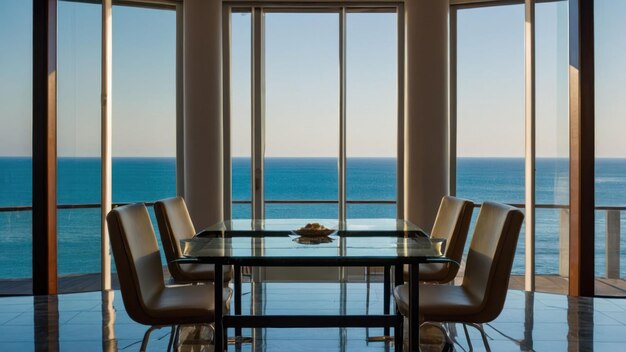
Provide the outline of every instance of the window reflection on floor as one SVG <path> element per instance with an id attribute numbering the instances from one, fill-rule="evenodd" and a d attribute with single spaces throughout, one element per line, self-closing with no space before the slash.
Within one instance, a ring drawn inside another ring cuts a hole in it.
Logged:
<path id="1" fill-rule="evenodd" d="M 110 291 L 35 297 L 29 296 L 0 298 L 0 351 L 42 349 L 52 350 L 137 350 L 148 327 L 133 322 L 124 310 L 120 291 Z M 504 310 L 494 322 L 485 325 L 492 350 L 564 350 L 571 348 L 587 351 L 621 350 L 626 337 L 623 333 L 626 323 L 626 300 L 599 298 L 576 298 L 559 295 L 509 290 Z M 378 314 L 382 312 L 382 284 L 377 282 L 368 287 L 366 283 L 348 283 L 343 286 L 338 283 L 274 283 L 250 285 L 244 282 L 242 299 L 244 314 L 252 311 L 256 314 L 336 314 L 343 311 L 349 314 Z M 393 351 L 393 346 L 384 342 L 367 342 L 367 337 L 382 335 L 383 328 L 344 328 L 304 329 L 243 329 L 243 335 L 255 338 L 252 344 L 229 345 L 228 351 Z M 187 327 L 181 330 L 182 350 L 213 350 L 209 344 L 212 334 L 209 328 Z M 163 328 L 152 333 L 147 350 L 165 350 L 169 342 L 170 328 Z M 438 350 L 441 337 L 437 329 L 422 330 L 422 350 Z M 449 326 L 458 349 L 469 350 L 461 325 Z M 483 349 L 479 332 L 468 329 L 474 348 Z"/>

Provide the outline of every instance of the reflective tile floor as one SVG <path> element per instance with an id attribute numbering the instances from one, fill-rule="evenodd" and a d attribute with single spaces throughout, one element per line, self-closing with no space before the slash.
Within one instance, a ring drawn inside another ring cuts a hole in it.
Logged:
<path id="1" fill-rule="evenodd" d="M 147 327 L 133 322 L 125 312 L 119 291 L 110 291 L 35 297 L 0 297 L 0 351 L 60 350 L 65 351 L 112 351 L 116 350 L 137 351 Z M 559 295 L 509 290 L 504 310 L 498 319 L 485 326 L 491 348 L 496 351 L 626 351 L 626 299 L 577 299 Z M 336 314 L 344 312 L 350 314 L 380 314 L 382 310 L 382 284 L 376 282 L 369 287 L 363 283 L 340 284 L 336 283 L 273 283 L 260 285 L 243 284 L 243 311 L 259 314 Z M 384 342 L 368 342 L 368 337 L 383 335 L 383 329 L 244 329 L 244 335 L 254 337 L 252 344 L 229 345 L 229 351 L 392 351 L 393 346 Z M 211 334 L 209 329 L 188 327 L 181 332 L 182 351 L 212 351 L 212 347 L 206 343 Z M 164 328 L 153 333 L 148 346 L 148 351 L 163 351 L 167 349 L 170 329 Z M 438 350 L 441 337 L 433 328 L 422 333 L 424 351 Z M 451 331 L 457 330 L 455 350 L 466 351 L 470 349 L 460 326 L 450 326 Z M 474 350 L 484 350 L 479 333 L 469 329 Z"/>

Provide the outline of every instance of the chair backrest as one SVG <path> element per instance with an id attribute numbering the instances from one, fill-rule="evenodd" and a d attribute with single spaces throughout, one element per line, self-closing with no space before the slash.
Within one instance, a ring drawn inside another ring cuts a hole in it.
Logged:
<path id="1" fill-rule="evenodd" d="M 165 286 L 161 260 L 156 238 L 147 209 L 144 204 L 132 204 L 113 209 L 107 216 L 111 243 L 125 308 L 132 319 L 140 323 L 149 325 L 153 323 L 146 311 L 152 299 L 162 291 Z"/>
<path id="2" fill-rule="evenodd" d="M 502 310 L 506 296 L 513 261 L 520 231 L 524 216 L 519 209 L 507 205 L 491 202 L 484 202 L 480 209 L 466 262 L 465 273 L 462 285 L 467 291 L 471 295 L 480 302 L 481 307 L 477 322 L 483 322 L 490 321 L 496 318 Z"/>
<path id="3" fill-rule="evenodd" d="M 181 273 L 180 265 L 172 261 L 183 256 L 179 241 L 192 238 L 196 232 L 184 200 L 182 197 L 174 197 L 157 201 L 154 205 L 154 209 L 159 229 L 161 240 L 164 250 L 165 256 L 168 262 L 168 268 L 172 276 L 176 280 L 183 280 L 185 275 Z"/>
<path id="4" fill-rule="evenodd" d="M 441 201 L 440 205 L 431 233 L 431 238 L 446 239 L 445 256 L 459 263 L 461 262 L 462 257 L 468 233 L 474 207 L 474 203 L 468 200 L 449 196 L 444 196 Z M 454 265 L 449 265 L 446 277 L 442 282 L 447 282 L 455 278 L 458 271 L 458 266 Z"/>

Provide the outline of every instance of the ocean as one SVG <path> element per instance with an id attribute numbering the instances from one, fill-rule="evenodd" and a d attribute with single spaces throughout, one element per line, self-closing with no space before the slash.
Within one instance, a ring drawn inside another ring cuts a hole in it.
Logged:
<path id="1" fill-rule="evenodd" d="M 265 200 L 337 200 L 337 160 L 333 158 L 266 158 Z M 519 204 L 524 204 L 524 160 L 520 158 L 459 158 L 457 165 L 457 195 L 478 202 L 486 200 Z M 99 208 L 91 209 L 59 209 L 58 214 L 58 259 L 60 275 L 95 272 L 100 272 L 99 245 Z M 113 158 L 113 202 L 149 202 L 175 195 L 175 160 L 171 158 Z M 0 278 L 14 278 L 31 277 L 31 211 L 26 211 L 0 212 Z M 392 158 L 347 158 L 347 195 L 349 200 L 396 200 L 396 160 Z M 100 167 L 98 158 L 60 158 L 58 162 L 58 204 L 99 204 L 99 179 Z M 25 206 L 31 205 L 31 158 L 0 157 L 0 207 Z M 536 230 L 536 273 L 541 274 L 558 274 L 560 213 L 566 210 L 558 209 L 537 209 Z M 566 159 L 552 158 L 538 158 L 536 168 L 537 204 L 568 205 L 568 164 Z M 598 159 L 596 163 L 596 204 L 604 206 L 626 206 L 626 159 Z M 336 218 L 338 213 L 336 204 L 266 204 L 266 218 Z M 250 160 L 246 158 L 233 158 L 233 200 L 250 200 Z M 359 218 L 396 217 L 395 204 L 348 204 L 348 217 Z M 604 275 L 605 239 L 605 211 L 596 211 L 596 275 Z M 521 235 L 512 272 L 519 274 L 524 273 L 524 239 Z M 250 204 L 233 204 L 233 218 L 250 218 Z M 626 234 L 621 237 L 621 274 L 626 276 Z M 626 212 L 621 213 L 622 233 L 626 223 Z"/>

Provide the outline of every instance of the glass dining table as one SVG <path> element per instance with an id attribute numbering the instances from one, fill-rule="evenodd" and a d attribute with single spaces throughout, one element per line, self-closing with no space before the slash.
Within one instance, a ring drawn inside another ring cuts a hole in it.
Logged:
<path id="1" fill-rule="evenodd" d="M 222 302 L 223 294 L 221 290 L 215 290 L 215 351 L 224 350 L 226 328 L 234 328 L 240 332 L 241 328 L 356 327 L 393 327 L 396 338 L 401 337 L 403 320 L 399 313 L 389 314 L 390 282 L 388 268 L 395 267 L 395 285 L 403 284 L 403 265 L 409 265 L 409 294 L 410 298 L 408 324 L 409 351 L 419 351 L 419 279 L 418 264 L 450 261 L 442 255 L 445 243 L 429 238 L 419 227 L 405 220 L 387 219 L 357 219 L 341 222 L 330 220 L 277 219 L 260 221 L 246 220 L 233 220 L 218 223 L 203 230 L 191 239 L 180 241 L 184 256 L 177 261 L 185 263 L 203 263 L 215 265 L 215 282 L 223 282 L 223 265 L 233 265 L 235 269 L 234 286 L 235 307 L 234 314 L 224 314 Z M 286 315 L 241 315 L 241 266 L 262 267 L 329 267 L 380 266 L 385 268 L 385 309 L 382 315 L 308 315 L 304 316 Z M 328 236 L 311 238 L 298 235 L 294 230 L 314 221 L 336 231 Z M 395 343 L 396 351 L 402 351 L 402 343 Z"/>

